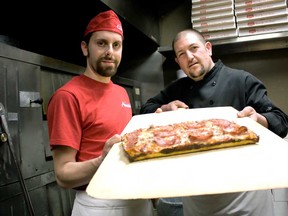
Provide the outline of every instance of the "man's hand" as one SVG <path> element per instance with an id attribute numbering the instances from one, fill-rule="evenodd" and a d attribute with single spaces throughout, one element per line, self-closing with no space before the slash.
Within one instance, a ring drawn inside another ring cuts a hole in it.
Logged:
<path id="1" fill-rule="evenodd" d="M 178 108 L 188 109 L 189 107 L 184 103 L 178 100 L 174 100 L 176 101 L 173 101 L 167 104 L 163 105 L 154 112 L 157 113 L 158 113 L 166 111 L 172 111 L 180 109 Z"/>
<path id="2" fill-rule="evenodd" d="M 118 134 L 117 134 L 113 136 L 105 142 L 105 144 L 103 148 L 102 154 L 101 158 L 102 156 L 102 160 L 104 159 L 114 144 L 120 142 L 121 140 L 121 136 Z"/>
<path id="3" fill-rule="evenodd" d="M 268 123 L 266 118 L 262 115 L 256 112 L 256 111 L 253 107 L 249 106 L 246 107 L 242 110 L 237 113 L 237 117 L 241 118 L 245 117 L 249 117 L 263 126 L 267 128 L 268 128 Z"/>
<path id="4" fill-rule="evenodd" d="M 246 107 L 242 110 L 237 113 L 237 117 L 241 118 L 244 117 L 249 117 L 254 120 L 257 121 L 257 113 L 253 107 L 249 106 Z"/>

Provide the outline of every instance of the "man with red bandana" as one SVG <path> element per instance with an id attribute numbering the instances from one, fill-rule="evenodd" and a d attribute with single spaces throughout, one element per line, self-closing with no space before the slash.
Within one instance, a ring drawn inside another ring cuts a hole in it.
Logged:
<path id="1" fill-rule="evenodd" d="M 84 34 L 84 38 L 81 44 L 82 53 L 86 58 L 87 65 L 83 74 L 76 76 L 56 91 L 49 101 L 47 116 L 51 150 L 53 155 L 55 175 L 58 185 L 65 188 L 74 188 L 76 192 L 72 213 L 73 216 L 153 216 L 153 210 L 151 200 L 114 200 L 96 199 L 89 196 L 85 190 L 87 185 L 99 167 L 105 157 L 113 145 L 121 140 L 120 134 L 132 116 L 131 106 L 128 95 L 124 88 L 113 83 L 110 78 L 116 74 L 122 56 L 123 34 L 121 22 L 116 14 L 111 10 L 97 14 L 89 23 Z"/>

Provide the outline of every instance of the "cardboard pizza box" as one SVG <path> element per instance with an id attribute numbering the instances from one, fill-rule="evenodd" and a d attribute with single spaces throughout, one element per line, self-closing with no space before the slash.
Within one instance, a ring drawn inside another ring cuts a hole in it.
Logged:
<path id="1" fill-rule="evenodd" d="M 214 7 L 225 5 L 233 5 L 233 0 L 217 0 L 219 1 L 204 2 L 200 3 L 202 2 L 194 3 L 192 1 L 192 12 L 195 9 L 202 9 Z"/>
<path id="2" fill-rule="evenodd" d="M 113 199 L 133 199 L 188 196 L 193 195 L 213 194 L 254 190 L 284 188 L 288 187 L 288 143 L 284 140 L 270 131 L 249 118 L 236 118 L 237 110 L 230 107 L 218 107 L 214 108 L 206 108 L 183 110 L 149 114 L 139 115 L 134 116 L 128 124 L 123 133 L 129 132 L 138 128 L 146 127 L 152 124 L 160 125 L 191 120 L 200 120 L 212 118 L 222 118 L 235 121 L 240 124 L 246 126 L 255 132 L 261 137 L 257 144 L 214 150 L 200 152 L 140 161 L 136 162 L 130 162 L 125 155 L 120 143 L 114 145 L 93 177 L 86 190 L 89 195 L 96 198 Z"/>
<path id="3" fill-rule="evenodd" d="M 202 14 L 196 15 L 192 14 L 192 11 L 191 14 L 191 22 L 193 23 L 194 21 L 198 22 L 196 21 L 203 21 L 215 19 L 229 17 L 233 17 L 234 15 L 234 9 L 230 8 L 229 8 L 222 11 L 221 11 L 209 14 Z"/>
<path id="4" fill-rule="evenodd" d="M 228 25 L 232 23 L 236 23 L 236 21 L 235 16 L 230 16 L 228 17 L 215 19 L 204 21 L 194 21 L 192 25 L 194 29 L 195 28 L 210 27 L 212 27 L 224 25 Z"/>
<path id="5" fill-rule="evenodd" d="M 219 40 L 223 39 L 234 38 L 238 37 L 238 28 L 236 28 L 234 29 L 222 30 L 218 31 L 214 31 L 206 33 L 207 32 L 202 33 L 202 34 L 206 41 L 207 40 L 211 41 L 215 40 Z"/>
<path id="6" fill-rule="evenodd" d="M 254 6 L 274 3 L 278 2 L 282 1 L 280 2 L 284 2 L 287 0 L 253 0 L 247 1 L 241 0 L 243 1 L 235 1 L 235 7 L 237 11 L 237 8 L 249 7 L 253 7 Z"/>
<path id="7" fill-rule="evenodd" d="M 288 31 L 288 21 L 286 20 L 285 22 L 278 24 L 273 24 L 261 26 L 256 26 L 244 28 L 239 28 L 239 37 L 255 35 L 263 34 L 274 33 L 280 32 L 284 32 Z"/>
<path id="8" fill-rule="evenodd" d="M 236 28 L 236 24 L 235 22 L 233 23 L 229 23 L 229 24 L 227 23 L 222 25 L 207 27 L 194 27 L 195 30 L 196 28 L 199 32 L 203 33 L 205 33 L 209 34 L 209 33 L 217 31 L 217 32 L 220 31 L 235 30 Z"/>
<path id="9" fill-rule="evenodd" d="M 210 7 L 204 8 L 194 8 L 192 7 L 191 13 L 192 11 L 192 16 L 202 16 L 200 15 L 204 16 L 204 15 L 217 12 L 218 13 L 222 11 L 233 10 L 234 8 L 233 3 L 232 5 L 232 1 L 230 4 L 228 4 L 217 6 Z"/>
<path id="10" fill-rule="evenodd" d="M 269 3 L 265 4 L 247 7 L 239 8 L 235 8 L 235 12 L 236 16 L 245 14 L 250 13 L 260 12 L 263 11 L 267 11 L 279 9 L 287 8 L 287 5 L 285 0 L 284 0 L 277 2 L 273 3 Z"/>
<path id="11" fill-rule="evenodd" d="M 282 9 L 271 10 L 259 12 L 243 14 L 241 15 L 237 15 L 236 19 L 237 21 L 238 22 L 247 21 L 247 22 L 251 20 L 262 19 L 266 19 L 273 18 L 285 15 L 287 15 L 287 8 L 280 8 Z"/>
<path id="12" fill-rule="evenodd" d="M 276 24 L 287 23 L 288 21 L 288 14 L 285 14 L 285 15 L 273 18 L 258 19 L 256 20 L 247 21 L 237 22 L 238 29 L 239 28 L 256 27 L 263 26 L 267 26 L 272 24 Z"/>

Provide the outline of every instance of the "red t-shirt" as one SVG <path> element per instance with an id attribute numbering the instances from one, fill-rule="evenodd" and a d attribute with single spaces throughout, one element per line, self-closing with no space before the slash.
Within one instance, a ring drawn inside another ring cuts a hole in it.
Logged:
<path id="1" fill-rule="evenodd" d="M 76 161 L 83 161 L 100 156 L 105 142 L 111 137 L 116 134 L 120 134 L 128 123 L 132 116 L 131 106 L 128 94 L 124 88 L 111 82 L 107 84 L 96 81 L 84 75 L 80 75 L 72 78 L 69 82 L 57 90 L 51 98 L 49 102 L 47 114 L 48 127 L 51 149 L 55 145 L 62 145 L 72 147 L 78 151 Z"/>

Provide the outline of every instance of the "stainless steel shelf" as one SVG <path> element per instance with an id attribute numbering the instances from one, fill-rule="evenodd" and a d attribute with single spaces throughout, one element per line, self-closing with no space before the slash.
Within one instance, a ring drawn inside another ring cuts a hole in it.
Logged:
<path id="1" fill-rule="evenodd" d="M 213 45 L 219 45 L 235 43 L 252 42 L 260 42 L 266 40 L 273 40 L 278 39 L 276 40 L 283 38 L 288 38 L 288 32 L 281 32 L 277 33 L 261 34 L 258 35 L 248 36 L 234 38 L 222 40 L 219 40 L 211 41 Z"/>
<path id="2" fill-rule="evenodd" d="M 288 32 L 282 32 L 278 33 L 274 33 L 257 35 L 241 37 L 219 40 L 212 40 L 211 42 L 213 46 L 213 51 L 218 55 L 222 55 L 236 53 L 250 52 L 259 51 L 269 50 L 280 49 L 288 48 Z M 158 47 L 158 51 L 166 57 L 173 57 L 173 52 L 172 47 Z"/>

